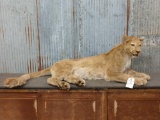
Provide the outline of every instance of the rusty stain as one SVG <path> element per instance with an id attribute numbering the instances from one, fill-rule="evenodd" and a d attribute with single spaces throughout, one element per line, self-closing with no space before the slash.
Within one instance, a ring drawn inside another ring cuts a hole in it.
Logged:
<path id="1" fill-rule="evenodd" d="M 129 29 L 129 24 L 130 12 L 130 0 L 127 0 L 127 17 L 126 30 L 126 35 L 128 35 Z"/>
<path id="2" fill-rule="evenodd" d="M 32 41 L 32 29 L 31 20 L 30 18 L 30 22 L 28 26 L 28 35 L 29 47 L 30 48 Z"/>
<path id="3" fill-rule="evenodd" d="M 28 73 L 32 72 L 31 71 L 31 61 L 30 59 L 27 67 Z"/>
<path id="4" fill-rule="evenodd" d="M 27 66 L 27 70 L 29 74 L 29 66 Z"/>
<path id="5" fill-rule="evenodd" d="M 29 66 L 30 70 L 31 73 L 32 68 L 31 70 L 32 62 L 30 59 L 29 64 L 30 68 Z"/>
<path id="6" fill-rule="evenodd" d="M 32 44 L 32 29 L 31 18 L 30 20 L 30 33 L 31 35 L 30 38 Z"/>
<path id="7" fill-rule="evenodd" d="M 38 46 L 38 71 L 42 69 L 41 57 L 40 46 L 40 37 L 39 24 L 39 17 L 38 13 L 39 15 L 38 8 L 38 0 L 36 0 L 36 12 L 37 26 L 37 32 Z"/>
<path id="8" fill-rule="evenodd" d="M 34 60 L 32 60 L 30 59 L 27 67 L 28 73 L 29 73 L 33 72 L 35 67 L 34 64 Z"/>
<path id="9" fill-rule="evenodd" d="M 77 24 L 75 12 L 75 0 L 73 0 L 73 9 L 72 7 L 73 11 L 72 9 L 73 19 L 73 26 L 75 26 L 77 30 Z M 74 52 L 74 59 L 78 59 L 78 52 L 77 47 L 78 49 L 78 45 L 77 41 L 74 41 L 74 48 L 73 46 Z M 75 33 L 73 34 L 76 39 L 77 34 L 76 31 L 72 31 Z"/>
<path id="10" fill-rule="evenodd" d="M 43 64 L 44 66 L 44 57 L 41 57 L 41 69 L 45 68 L 44 67 Z"/>
<path id="11" fill-rule="evenodd" d="M 31 69 L 32 65 L 32 60 L 30 60 L 30 72 L 32 71 L 32 67 Z"/>
<path id="12" fill-rule="evenodd" d="M 118 104 L 117 103 L 116 99 L 114 102 L 114 115 L 116 118 Z"/>
<path id="13" fill-rule="evenodd" d="M 47 61 L 49 61 L 48 55 L 47 57 Z M 49 66 L 44 66 L 47 67 Z"/>
<path id="14" fill-rule="evenodd" d="M 25 30 L 26 40 L 29 46 L 29 50 L 31 47 L 32 37 L 32 33 L 31 20 L 30 23 L 26 28 L 25 26 Z"/>
<path id="15" fill-rule="evenodd" d="M 73 18 L 75 15 L 75 11 L 74 4 L 74 0 L 73 1 L 73 3 L 72 7 L 73 5 L 72 12 Z"/>
<path id="16" fill-rule="evenodd" d="M 28 25 L 28 36 L 29 48 L 30 46 L 30 30 Z"/>
<path id="17" fill-rule="evenodd" d="M 93 110 L 94 113 L 96 110 L 96 105 L 95 100 L 92 104 Z"/>
<path id="18" fill-rule="evenodd" d="M 48 56 L 44 56 L 46 57 L 42 57 L 42 69 L 49 67 L 47 66 L 48 64 Z"/>
<path id="19" fill-rule="evenodd" d="M 47 64 L 48 66 L 48 60 L 49 60 L 48 56 L 45 57 L 41 56 L 41 69 L 44 69 L 48 67 Z"/>

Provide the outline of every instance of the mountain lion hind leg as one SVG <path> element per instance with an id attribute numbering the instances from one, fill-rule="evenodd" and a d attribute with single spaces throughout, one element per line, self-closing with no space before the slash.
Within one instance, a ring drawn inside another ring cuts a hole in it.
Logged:
<path id="1" fill-rule="evenodd" d="M 69 90 L 70 88 L 70 84 L 68 83 L 76 84 L 76 85 L 81 87 L 84 86 L 85 86 L 85 80 L 77 76 L 73 75 L 65 76 L 66 77 L 59 76 L 55 76 L 55 75 L 52 77 L 47 79 L 48 84 L 59 87 L 61 89 L 65 90 Z M 64 73 L 63 74 L 64 76 Z"/>
<path id="2" fill-rule="evenodd" d="M 47 80 L 48 83 L 54 86 L 56 86 L 60 88 L 61 89 L 67 90 L 70 89 L 70 84 L 68 83 L 75 84 L 78 86 L 85 86 L 85 80 L 75 75 L 73 75 L 73 64 L 72 60 L 68 60 L 62 61 L 64 60 L 60 61 L 56 63 L 52 66 L 51 71 L 52 77 Z"/>
<path id="3" fill-rule="evenodd" d="M 48 84 L 59 87 L 61 89 L 65 90 L 69 90 L 70 88 L 70 84 L 67 82 L 61 80 L 55 77 L 52 77 L 47 79 Z"/>
<path id="4" fill-rule="evenodd" d="M 82 78 L 75 75 L 70 75 L 66 77 L 65 76 L 64 80 L 70 83 L 75 84 L 78 86 L 82 87 L 85 86 L 85 80 Z"/>

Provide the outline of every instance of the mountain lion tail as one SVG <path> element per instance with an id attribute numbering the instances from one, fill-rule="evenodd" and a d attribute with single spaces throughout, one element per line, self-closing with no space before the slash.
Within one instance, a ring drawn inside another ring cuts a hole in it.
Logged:
<path id="1" fill-rule="evenodd" d="M 4 82 L 4 86 L 11 88 L 24 85 L 27 81 L 33 78 L 34 78 L 47 75 L 52 73 L 50 71 L 51 68 L 49 68 L 51 67 L 47 68 L 43 70 L 37 72 L 25 74 L 20 76 L 21 77 L 9 78 L 5 79 Z"/>

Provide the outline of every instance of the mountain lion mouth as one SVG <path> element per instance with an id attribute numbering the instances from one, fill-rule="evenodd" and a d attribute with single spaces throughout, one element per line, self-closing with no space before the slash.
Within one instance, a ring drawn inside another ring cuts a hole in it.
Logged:
<path id="1" fill-rule="evenodd" d="M 132 56 L 138 56 L 138 52 L 137 54 L 133 54 L 132 52 Z"/>

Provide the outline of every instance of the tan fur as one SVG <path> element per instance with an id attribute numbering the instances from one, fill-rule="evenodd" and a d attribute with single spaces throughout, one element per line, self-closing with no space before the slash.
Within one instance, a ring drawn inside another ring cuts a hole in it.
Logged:
<path id="1" fill-rule="evenodd" d="M 130 69 L 131 63 L 131 59 L 136 57 L 141 51 L 141 46 L 143 42 L 144 37 L 140 38 L 135 38 L 137 37 L 124 35 L 122 37 L 122 43 L 113 48 L 112 50 L 106 53 L 95 56 L 72 60 L 73 59 L 59 61 L 56 63 L 51 67 L 41 71 L 35 73 L 31 73 L 23 75 L 17 78 L 9 78 L 4 81 L 4 85 L 7 87 L 11 88 L 13 87 L 20 86 L 26 83 L 26 81 L 32 78 L 33 78 L 45 75 L 49 73 L 51 73 L 52 77 L 48 78 L 47 82 L 52 85 L 54 86 L 58 86 L 59 88 L 67 90 L 71 88 L 69 83 L 75 84 L 79 86 L 85 86 L 85 79 L 92 80 L 104 79 L 106 80 L 122 82 L 126 83 L 128 78 L 133 77 L 135 78 L 135 84 L 138 85 L 146 85 L 148 80 L 150 79 L 150 76 L 146 74 L 137 72 Z"/>

